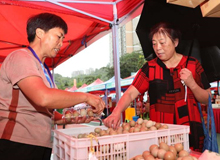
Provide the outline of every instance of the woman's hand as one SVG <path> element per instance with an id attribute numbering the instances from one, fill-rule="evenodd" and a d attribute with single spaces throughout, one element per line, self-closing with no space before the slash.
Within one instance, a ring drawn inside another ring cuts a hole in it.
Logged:
<path id="1" fill-rule="evenodd" d="M 88 94 L 88 100 L 85 102 L 92 106 L 93 109 L 92 109 L 94 113 L 98 114 L 99 115 L 102 113 L 105 107 L 105 103 L 102 99 L 101 97 L 91 94 Z"/>
<path id="2" fill-rule="evenodd" d="M 105 126 L 111 128 L 116 129 L 120 126 L 121 120 L 121 113 L 114 113 L 114 112 L 110 115 L 105 119 L 104 119 L 103 123 L 104 121 Z"/>
<path id="3" fill-rule="evenodd" d="M 190 88 L 194 87 L 195 85 L 196 87 L 196 83 L 193 77 L 192 73 L 189 69 L 185 68 L 184 68 L 180 71 L 179 75 L 180 73 L 180 78 L 184 84 Z"/>

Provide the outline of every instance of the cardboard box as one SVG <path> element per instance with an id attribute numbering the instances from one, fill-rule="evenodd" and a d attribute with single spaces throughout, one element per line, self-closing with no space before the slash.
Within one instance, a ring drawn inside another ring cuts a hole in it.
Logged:
<path id="1" fill-rule="evenodd" d="M 201 4 L 201 3 L 205 1 L 206 0 L 167 0 L 167 3 L 178 5 L 184 6 L 187 7 L 194 8 Z"/>
<path id="2" fill-rule="evenodd" d="M 218 0 L 210 0 L 200 5 L 201 10 L 203 17 L 220 17 L 220 1 Z"/>

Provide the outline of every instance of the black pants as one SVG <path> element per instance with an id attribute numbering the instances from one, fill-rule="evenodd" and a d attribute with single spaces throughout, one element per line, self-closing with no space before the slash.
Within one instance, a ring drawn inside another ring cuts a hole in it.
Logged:
<path id="1" fill-rule="evenodd" d="M 7 140 L 1 139 L 0 140 L 0 160 L 50 160 L 52 149 L 50 148 L 38 146 L 31 145 L 20 143 L 15 142 Z"/>

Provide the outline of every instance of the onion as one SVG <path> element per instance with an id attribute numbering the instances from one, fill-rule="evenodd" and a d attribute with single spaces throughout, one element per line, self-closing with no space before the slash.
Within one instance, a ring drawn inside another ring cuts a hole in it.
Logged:
<path id="1" fill-rule="evenodd" d="M 100 133 L 102 129 L 100 128 L 96 128 L 95 127 L 94 132 L 99 134 Z"/>
<path id="2" fill-rule="evenodd" d="M 100 136 L 104 136 L 106 133 L 106 131 L 105 130 L 101 130 L 100 132 Z"/>
<path id="3" fill-rule="evenodd" d="M 157 155 L 158 158 L 163 159 L 166 152 L 167 151 L 163 149 L 159 149 Z"/>
<path id="4" fill-rule="evenodd" d="M 178 153 L 182 150 L 183 150 L 183 145 L 180 143 L 178 143 L 174 145 L 175 148 Z"/>
<path id="5" fill-rule="evenodd" d="M 147 155 L 151 155 L 151 153 L 147 150 L 143 152 L 142 155 L 145 160 L 147 156 Z"/>
<path id="6" fill-rule="evenodd" d="M 148 129 L 151 131 L 157 130 L 158 129 L 154 126 L 152 126 Z"/>
<path id="7" fill-rule="evenodd" d="M 72 121 L 71 120 L 71 116 L 72 114 L 71 113 L 67 113 L 66 115 L 65 113 L 65 120 L 68 122 Z"/>
<path id="8" fill-rule="evenodd" d="M 73 117 L 78 117 L 79 115 L 80 114 L 76 111 L 75 111 L 72 113 Z"/>
<path id="9" fill-rule="evenodd" d="M 134 127 L 131 127 L 129 130 L 130 133 L 133 133 L 134 131 Z"/>
<path id="10" fill-rule="evenodd" d="M 138 155 L 134 157 L 134 160 L 143 160 L 145 159 L 141 156 L 143 155 Z"/>
<path id="11" fill-rule="evenodd" d="M 181 150 L 179 153 L 179 157 L 184 157 L 189 155 L 189 153 L 185 150 Z"/>
<path id="12" fill-rule="evenodd" d="M 132 121 L 129 121 L 130 127 L 134 127 L 136 123 L 134 120 L 130 120 Z"/>
<path id="13" fill-rule="evenodd" d="M 137 123 L 141 125 L 143 123 L 143 119 L 142 118 L 138 118 Z"/>
<path id="14" fill-rule="evenodd" d="M 155 126 L 158 130 L 161 126 L 161 124 L 160 123 L 156 123 Z"/>
<path id="15" fill-rule="evenodd" d="M 150 146 L 149 150 L 150 152 L 155 148 L 159 149 L 158 148 L 158 145 L 154 144 Z"/>
<path id="16" fill-rule="evenodd" d="M 169 150 L 169 146 L 164 142 L 162 142 L 159 144 L 159 148 L 162 149 L 166 150 L 167 152 Z"/>
<path id="17" fill-rule="evenodd" d="M 164 130 L 165 129 L 168 129 L 168 125 L 163 125 Z"/>
<path id="18" fill-rule="evenodd" d="M 145 158 L 145 160 L 155 160 L 155 158 L 151 155 L 147 155 Z"/>
<path id="19" fill-rule="evenodd" d="M 193 160 L 193 157 L 191 156 L 186 156 L 181 158 L 183 159 L 181 160 Z"/>
<path id="20" fill-rule="evenodd" d="M 151 150 L 151 154 L 156 158 L 158 154 L 159 149 L 158 148 L 154 148 Z"/>
<path id="21" fill-rule="evenodd" d="M 150 128 L 153 124 L 153 123 L 151 120 L 147 121 L 146 126 L 146 127 Z"/>
<path id="22" fill-rule="evenodd" d="M 177 152 L 174 146 L 169 146 L 169 151 L 173 152 L 176 157 L 177 153 Z"/>
<path id="23" fill-rule="evenodd" d="M 80 114 L 82 117 L 87 115 L 87 110 L 85 109 L 81 109 L 80 112 Z"/>
<path id="24" fill-rule="evenodd" d="M 164 160 L 175 160 L 176 157 L 174 156 L 173 152 L 169 151 L 167 151 L 164 156 Z"/>
<path id="25" fill-rule="evenodd" d="M 89 117 L 95 116 L 94 115 L 94 114 L 92 110 L 88 110 L 87 113 Z"/>
<path id="26" fill-rule="evenodd" d="M 130 125 L 128 124 L 124 126 L 123 129 L 124 130 L 125 130 L 129 131 L 130 127 Z"/>
<path id="27" fill-rule="evenodd" d="M 134 127 L 134 131 L 132 132 L 140 132 L 140 128 L 138 127 Z"/>

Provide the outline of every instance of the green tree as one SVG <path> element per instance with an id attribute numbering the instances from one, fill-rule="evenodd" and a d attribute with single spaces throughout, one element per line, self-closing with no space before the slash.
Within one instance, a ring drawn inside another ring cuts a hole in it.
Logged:
<path id="1" fill-rule="evenodd" d="M 109 63 L 107 66 L 96 70 L 90 74 L 86 75 L 87 74 L 83 74 L 69 78 L 70 77 L 63 77 L 59 74 L 55 74 L 55 82 L 58 87 L 58 88 L 63 90 L 66 88 L 70 88 L 73 86 L 73 82 L 75 78 L 77 82 L 77 88 L 81 87 L 84 83 L 88 85 L 95 81 L 98 78 L 102 80 L 102 81 L 106 81 L 114 76 L 114 67 L 111 67 Z M 132 72 L 137 72 L 143 65 L 146 61 L 145 61 L 143 53 L 139 51 L 131 53 L 129 53 L 122 56 L 121 55 L 120 62 L 120 68 L 121 78 L 125 78 L 131 75 Z"/>
<path id="2" fill-rule="evenodd" d="M 58 88 L 64 90 L 65 88 L 69 88 L 73 86 L 73 82 L 72 78 L 66 77 L 62 77 L 62 75 L 58 74 L 54 74 L 54 76 L 55 82 Z"/>
<path id="3" fill-rule="evenodd" d="M 125 78 L 131 75 L 131 72 L 137 72 L 142 66 L 145 62 L 145 60 L 143 54 L 138 52 L 134 52 L 129 54 L 129 53 L 122 56 L 121 55 L 120 62 L 120 68 L 121 78 Z"/>

